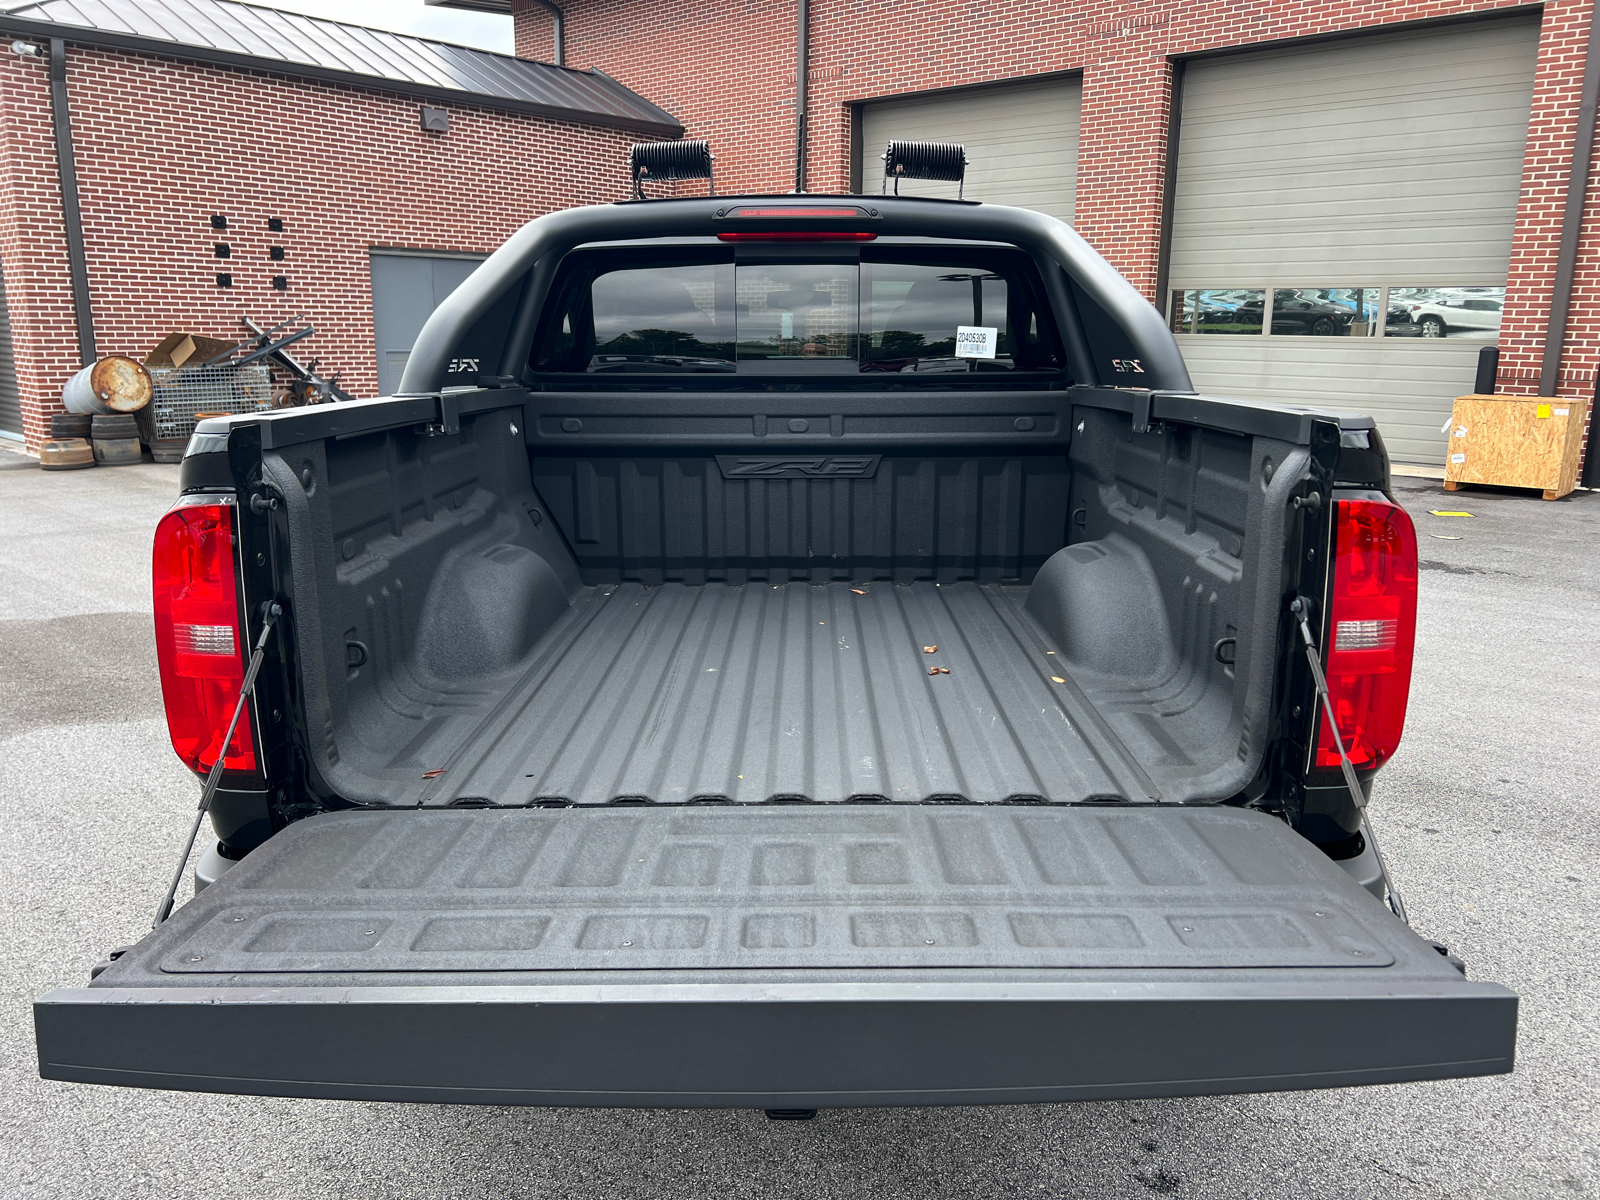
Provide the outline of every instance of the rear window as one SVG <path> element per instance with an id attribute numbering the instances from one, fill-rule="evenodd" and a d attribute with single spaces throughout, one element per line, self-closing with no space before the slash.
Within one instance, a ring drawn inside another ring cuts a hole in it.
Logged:
<path id="1" fill-rule="evenodd" d="M 1062 357 L 1032 263 L 1018 252 L 972 250 L 942 254 L 888 247 L 862 250 L 861 261 L 810 261 L 792 256 L 742 254 L 736 262 L 730 250 L 715 248 L 700 256 L 655 253 L 646 259 L 609 250 L 571 255 L 553 293 L 558 300 L 537 341 L 532 364 L 536 371 L 596 374 L 909 374 L 952 375 L 1060 369 Z"/>

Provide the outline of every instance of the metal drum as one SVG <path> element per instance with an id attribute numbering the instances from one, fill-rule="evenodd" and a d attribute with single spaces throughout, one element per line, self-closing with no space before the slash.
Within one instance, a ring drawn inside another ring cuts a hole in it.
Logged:
<path id="1" fill-rule="evenodd" d="M 82 414 L 133 413 L 148 405 L 153 394 L 153 382 L 149 372 L 140 362 L 123 356 L 112 355 L 84 368 L 70 379 L 63 390 L 63 404 L 69 412 Z"/>

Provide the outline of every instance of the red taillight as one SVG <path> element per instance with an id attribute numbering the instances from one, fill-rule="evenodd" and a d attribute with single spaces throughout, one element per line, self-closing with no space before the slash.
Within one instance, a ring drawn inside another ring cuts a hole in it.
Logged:
<path id="1" fill-rule="evenodd" d="M 240 626 L 234 546 L 233 506 L 205 497 L 185 498 L 162 518 L 156 531 L 153 554 L 154 615 L 159 668 L 171 740 L 179 757 L 196 773 L 207 773 L 215 762 L 244 680 L 244 639 Z M 228 746 L 224 766 L 228 771 L 255 772 L 257 763 L 248 714 L 239 723 Z"/>
<path id="2" fill-rule="evenodd" d="M 1376 769 L 1394 753 L 1401 737 L 1408 700 L 1416 626 L 1418 555 L 1414 526 L 1404 509 L 1383 500 L 1340 500 L 1337 505 L 1326 671 L 1330 697 L 1347 754 L 1357 770 Z M 1341 764 L 1325 712 L 1320 719 L 1314 765 L 1319 769 L 1339 770 Z"/>
<path id="3" fill-rule="evenodd" d="M 718 239 L 727 242 L 794 241 L 832 241 L 863 242 L 873 240 L 879 235 L 866 231 L 740 231 L 718 233 Z"/>

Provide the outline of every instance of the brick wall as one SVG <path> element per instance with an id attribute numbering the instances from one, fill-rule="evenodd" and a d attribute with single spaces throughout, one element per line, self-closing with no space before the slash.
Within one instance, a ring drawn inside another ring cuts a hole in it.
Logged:
<path id="1" fill-rule="evenodd" d="M 1515 3 L 1474 0 L 1412 0 L 1380 5 L 1361 0 L 1213 0 L 1139 7 L 1101 0 L 1068 7 L 1048 0 L 1007 0 L 983 6 L 960 0 L 812 0 L 810 177 L 815 191 L 848 187 L 850 104 L 867 99 L 1067 70 L 1084 72 L 1076 224 L 1086 239 L 1149 296 L 1155 287 L 1173 58 L 1208 51 L 1512 8 Z M 675 113 L 694 137 L 709 137 L 718 156 L 719 190 L 783 191 L 792 186 L 795 0 L 566 0 L 567 60 L 572 66 L 597 67 Z M 1502 388 L 1509 391 L 1535 392 L 1578 103 L 1591 0 L 1550 0 L 1545 4 L 1522 200 L 1515 229 L 1502 347 Z M 1591 391 L 1600 354 L 1600 202 L 1590 198 L 1563 366 L 1563 395 Z M 537 10 L 518 15 L 519 52 L 547 53 L 548 22 Z"/>
<path id="2" fill-rule="evenodd" d="M 530 218 L 559 207 L 615 200 L 626 193 L 628 133 L 452 104 L 452 130 L 443 136 L 419 131 L 418 101 L 375 91 L 120 52 L 68 46 L 68 77 L 98 352 L 144 356 L 166 333 L 181 330 L 230 339 L 242 336 L 241 313 L 270 324 L 304 312 L 319 329 L 293 352 L 343 376 L 340 384 L 357 395 L 374 395 L 377 385 L 368 255 L 372 246 L 488 253 Z M 0 243 L 28 441 L 36 446 L 78 361 L 45 60 L 8 55 L 0 64 Z M 230 229 L 217 234 L 209 224 L 213 212 L 228 216 Z M 228 261 L 213 257 L 217 241 L 232 246 Z M 283 234 L 268 233 L 269 216 L 285 220 Z M 285 262 L 268 260 L 272 244 L 285 246 Z M 216 287 L 218 271 L 232 273 L 233 288 Z M 271 289 L 274 274 L 288 277 L 288 292 Z"/>

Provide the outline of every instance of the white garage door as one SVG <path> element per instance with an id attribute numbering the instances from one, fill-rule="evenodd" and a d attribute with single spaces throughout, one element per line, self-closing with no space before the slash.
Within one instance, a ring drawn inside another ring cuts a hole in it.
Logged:
<path id="1" fill-rule="evenodd" d="M 1537 19 L 1501 19 L 1188 64 L 1184 82 L 1171 253 L 1169 312 L 1197 386 L 1205 391 L 1357 408 L 1375 415 L 1396 460 L 1442 464 L 1445 438 L 1440 432 L 1454 396 L 1471 391 L 1478 349 L 1496 341 L 1522 169 L 1539 28 Z"/>
<path id="2" fill-rule="evenodd" d="M 374 250 L 371 254 L 371 274 L 380 396 L 392 396 L 398 389 L 409 354 L 425 322 L 439 304 L 483 261 L 479 256 L 433 254 Z"/>
<path id="3" fill-rule="evenodd" d="M 1073 217 L 1076 185 L 1081 87 L 1076 76 L 1021 84 L 867 103 L 862 114 L 862 185 L 865 192 L 876 195 L 883 181 L 883 152 L 890 139 L 955 141 L 964 144 L 969 162 L 964 195 L 969 199 L 1027 207 L 1070 221 Z M 900 184 L 901 195 L 956 197 L 956 184 L 907 180 Z"/>

